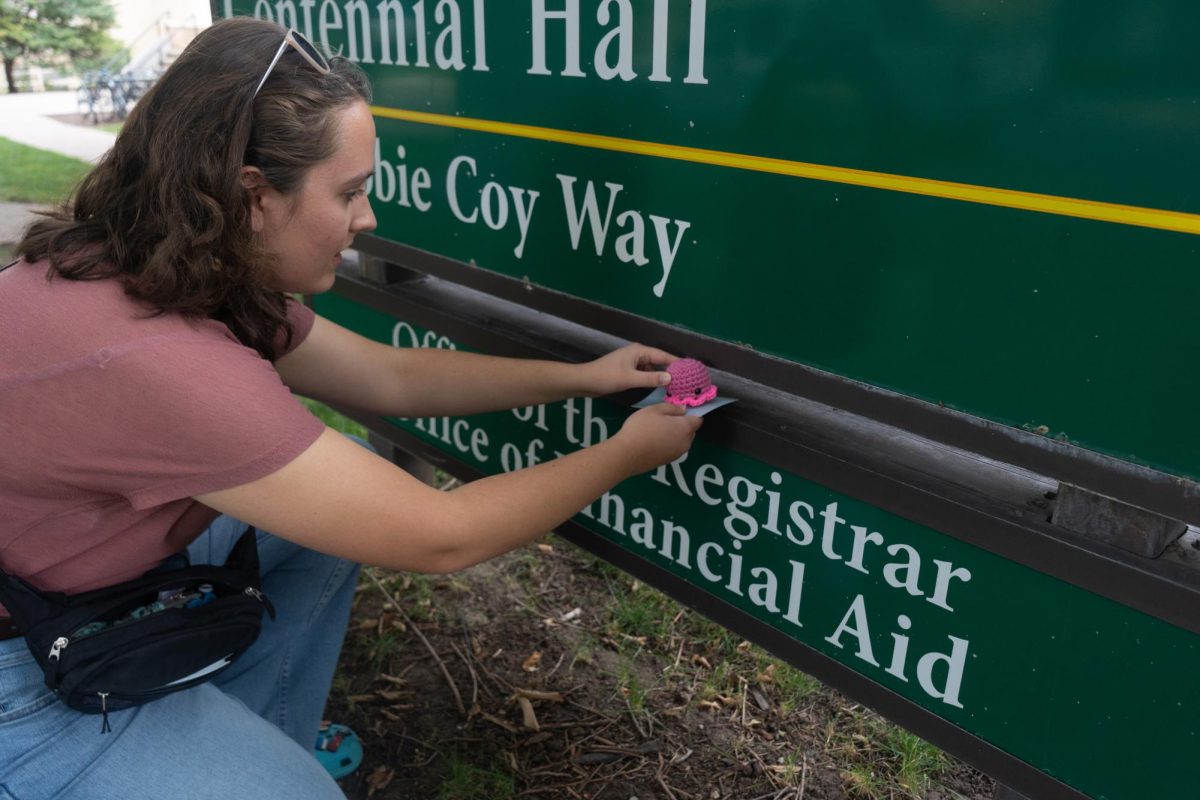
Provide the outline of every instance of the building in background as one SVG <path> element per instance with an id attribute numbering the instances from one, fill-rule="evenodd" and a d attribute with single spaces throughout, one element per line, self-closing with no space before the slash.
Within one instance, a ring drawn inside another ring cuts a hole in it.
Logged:
<path id="1" fill-rule="evenodd" d="M 139 77 L 155 77 L 174 59 L 199 31 L 211 24 L 211 12 L 208 0 L 111 0 L 116 14 L 116 23 L 109 34 L 125 47 L 123 62 L 115 69 L 132 72 Z"/>
<path id="2" fill-rule="evenodd" d="M 153 81 L 171 63 L 198 32 L 212 23 L 209 0 L 109 0 L 115 13 L 115 23 L 108 33 L 123 48 L 108 60 L 106 72 L 113 75 L 123 74 L 130 78 Z M 24 91 L 40 91 L 60 89 L 77 90 L 83 82 L 77 66 L 65 57 L 44 59 L 32 64 L 18 62 L 15 77 Z"/>

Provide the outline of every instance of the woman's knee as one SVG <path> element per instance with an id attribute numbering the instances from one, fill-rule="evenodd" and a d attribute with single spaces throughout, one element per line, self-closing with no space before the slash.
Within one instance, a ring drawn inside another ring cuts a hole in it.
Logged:
<path id="1" fill-rule="evenodd" d="M 137 707 L 109 713 L 113 733 L 100 736 L 98 717 L 73 713 L 73 721 L 42 747 L 27 753 L 6 779 L 17 796 L 54 796 L 67 800 L 126 800 L 151 797 L 244 798 L 251 800 L 286 797 L 290 800 L 343 800 L 343 793 L 314 756 L 239 701 L 209 683 Z"/>

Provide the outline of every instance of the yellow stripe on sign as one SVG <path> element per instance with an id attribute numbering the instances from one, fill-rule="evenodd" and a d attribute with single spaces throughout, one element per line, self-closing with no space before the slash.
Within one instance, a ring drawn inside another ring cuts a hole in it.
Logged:
<path id="1" fill-rule="evenodd" d="M 967 184 L 741 154 L 495 121 L 377 106 L 372 106 L 371 111 L 377 117 L 572 145 L 823 181 L 1073 217 L 1194 234 L 1200 234 L 1200 215 Z"/>

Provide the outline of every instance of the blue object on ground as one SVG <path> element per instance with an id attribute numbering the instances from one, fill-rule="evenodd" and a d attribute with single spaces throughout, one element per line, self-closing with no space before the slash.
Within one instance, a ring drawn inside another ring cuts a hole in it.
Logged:
<path id="1" fill-rule="evenodd" d="M 316 758 L 335 780 L 341 779 L 355 771 L 363 760 L 363 749 L 359 739 L 352 729 L 343 725 L 326 722 L 321 723 L 314 750 Z"/>

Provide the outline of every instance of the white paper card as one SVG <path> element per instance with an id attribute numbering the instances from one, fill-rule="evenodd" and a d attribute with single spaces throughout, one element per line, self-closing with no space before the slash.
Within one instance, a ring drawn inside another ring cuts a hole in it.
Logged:
<path id="1" fill-rule="evenodd" d="M 685 407 L 686 415 L 703 416 L 712 411 L 723 406 L 736 402 L 735 398 L 719 396 L 701 406 L 693 407 Z M 634 404 L 636 408 L 642 408 L 662 403 L 666 395 L 666 387 L 659 387 L 642 400 Z"/>

